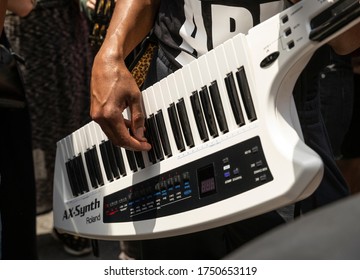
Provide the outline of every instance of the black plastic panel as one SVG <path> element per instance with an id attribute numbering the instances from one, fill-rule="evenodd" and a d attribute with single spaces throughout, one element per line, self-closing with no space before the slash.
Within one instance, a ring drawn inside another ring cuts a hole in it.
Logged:
<path id="1" fill-rule="evenodd" d="M 255 137 L 177 168 L 165 173 L 104 197 L 103 219 L 105 223 L 125 222 L 150 219 L 174 214 L 202 207 L 237 195 L 272 181 L 273 177 L 267 164 L 259 137 Z"/>

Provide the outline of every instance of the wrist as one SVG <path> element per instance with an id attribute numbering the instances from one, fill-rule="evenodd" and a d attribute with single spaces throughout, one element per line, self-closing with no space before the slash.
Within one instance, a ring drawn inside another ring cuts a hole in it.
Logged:
<path id="1" fill-rule="evenodd" d="M 96 56 L 101 58 L 103 61 L 111 63 L 111 62 L 120 63 L 125 60 L 125 57 L 122 45 L 116 39 L 112 38 L 105 38 L 105 39 Z"/>

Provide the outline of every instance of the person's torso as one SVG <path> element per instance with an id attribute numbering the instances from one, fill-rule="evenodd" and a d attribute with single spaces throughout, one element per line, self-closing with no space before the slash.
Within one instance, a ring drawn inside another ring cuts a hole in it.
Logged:
<path id="1" fill-rule="evenodd" d="M 280 0 L 162 0 L 158 19 L 155 25 L 155 33 L 160 42 L 160 44 L 169 60 L 176 65 L 180 66 L 186 64 L 239 33 L 247 33 L 249 29 L 261 22 L 278 13 L 284 9 L 284 1 Z"/>

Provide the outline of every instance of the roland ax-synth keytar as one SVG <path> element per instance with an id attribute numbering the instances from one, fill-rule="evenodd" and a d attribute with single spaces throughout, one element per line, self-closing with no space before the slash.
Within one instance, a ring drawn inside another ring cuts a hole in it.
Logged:
<path id="1" fill-rule="evenodd" d="M 310 195 L 318 186 L 323 176 L 323 164 L 319 156 L 304 143 L 292 94 L 293 87 L 299 75 L 315 51 L 335 36 L 359 22 L 360 2 L 353 0 L 334 1 L 326 0 L 301 1 L 251 29 L 247 34 L 239 34 L 177 71 L 142 92 L 146 118 L 146 136 L 153 147 L 150 152 L 134 152 L 113 145 L 95 122 L 91 122 L 58 142 L 54 183 L 54 225 L 58 230 L 96 239 L 114 239 L 130 240 L 156 238 L 184 234 L 214 227 L 252 217 L 298 201 Z"/>

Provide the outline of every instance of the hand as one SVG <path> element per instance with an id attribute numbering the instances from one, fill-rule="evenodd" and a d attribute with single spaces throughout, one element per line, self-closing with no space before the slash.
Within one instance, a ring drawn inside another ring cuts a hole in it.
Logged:
<path id="1" fill-rule="evenodd" d="M 151 149 L 151 145 L 149 144 L 144 136 L 144 126 L 145 118 L 141 104 L 141 93 L 133 77 L 126 67 L 124 61 L 113 57 L 111 48 L 102 48 L 95 58 L 92 71 L 91 88 L 91 116 L 100 126 L 111 142 L 115 145 L 123 147 L 127 149 L 139 151 L 146 151 Z M 122 113 L 128 106 L 131 113 L 131 120 L 126 120 Z M 132 133 L 128 132 L 130 128 Z"/>

